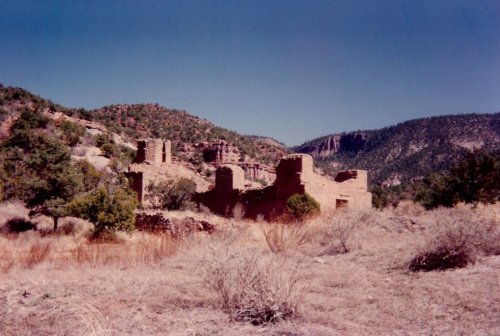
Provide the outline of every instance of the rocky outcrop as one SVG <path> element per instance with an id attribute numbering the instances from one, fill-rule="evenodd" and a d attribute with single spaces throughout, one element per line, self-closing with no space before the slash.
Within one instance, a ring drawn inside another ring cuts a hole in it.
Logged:
<path id="1" fill-rule="evenodd" d="M 244 170 L 245 176 L 248 180 L 259 181 L 264 181 L 267 183 L 273 183 L 276 178 L 276 170 L 267 166 L 257 163 L 244 162 L 237 164 Z"/>
<path id="2" fill-rule="evenodd" d="M 310 154 L 314 158 L 323 158 L 331 156 L 341 151 L 347 151 L 356 153 L 362 150 L 367 138 L 366 134 L 362 132 L 354 132 L 349 134 L 339 135 L 334 135 L 324 138 L 321 142 L 309 145 L 302 146 L 297 152 Z"/>

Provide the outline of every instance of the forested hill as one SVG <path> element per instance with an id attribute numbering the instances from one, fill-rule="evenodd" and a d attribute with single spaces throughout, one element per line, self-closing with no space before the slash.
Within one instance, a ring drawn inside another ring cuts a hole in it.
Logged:
<path id="1" fill-rule="evenodd" d="M 475 148 L 482 148 L 491 153 L 496 154 L 500 153 L 500 112 L 493 114 L 471 114 L 442 116 L 412 120 L 378 130 L 361 131 L 325 136 L 307 142 L 294 148 L 296 152 L 310 154 L 325 167 L 336 170 L 353 168 L 369 170 L 370 182 L 377 184 L 383 183 L 389 185 L 400 182 L 409 182 L 412 178 L 424 176 L 428 173 L 446 169 L 466 151 Z"/>
<path id="2" fill-rule="evenodd" d="M 23 107 L 28 106 L 32 109 L 39 109 L 51 112 L 61 112 L 72 117 L 100 123 L 110 131 L 124 136 L 130 140 L 149 137 L 166 139 L 171 140 L 175 155 L 182 160 L 197 163 L 203 160 L 197 149 L 202 142 L 224 141 L 229 145 L 226 147 L 238 153 L 240 161 L 261 163 L 273 167 L 284 156 L 291 152 L 287 147 L 272 139 L 263 137 L 241 135 L 237 133 L 214 125 L 208 121 L 189 114 L 182 110 L 171 109 L 155 104 L 112 105 L 93 110 L 67 108 L 40 97 L 22 88 L 4 86 L 0 83 L 0 123 L 6 121 L 8 117 L 15 118 Z"/>

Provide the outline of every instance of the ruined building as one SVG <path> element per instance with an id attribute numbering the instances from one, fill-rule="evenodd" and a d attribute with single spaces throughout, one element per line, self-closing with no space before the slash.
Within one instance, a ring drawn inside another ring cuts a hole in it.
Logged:
<path id="1" fill-rule="evenodd" d="M 199 186 L 204 181 L 197 181 L 197 187 L 198 193 L 193 197 L 193 201 L 208 207 L 214 213 L 225 216 L 230 216 L 234 207 L 238 204 L 242 205 L 245 210 L 245 217 L 255 218 L 261 213 L 267 220 L 273 215 L 278 216 L 285 212 L 287 199 L 292 195 L 308 193 L 320 203 L 322 210 L 334 209 L 344 206 L 363 208 L 371 207 L 371 193 L 367 192 L 367 171 L 353 170 L 339 172 L 334 180 L 313 172 L 313 160 L 311 156 L 304 154 L 294 154 L 283 158 L 276 168 L 276 179 L 272 185 L 265 187 L 251 189 L 245 188 L 245 171 L 239 166 L 231 164 L 221 165 L 216 172 L 214 189 L 207 191 L 208 186 Z M 147 206 L 145 198 L 145 190 L 150 181 L 157 181 L 182 177 L 195 178 L 195 173 L 182 165 L 172 164 L 171 147 L 171 142 L 167 141 L 147 139 L 138 141 L 138 149 L 136 159 L 129 167 L 126 176 L 132 180 L 132 189 L 138 193 L 138 200 Z"/>
<path id="2" fill-rule="evenodd" d="M 273 185 L 266 187 L 254 189 L 244 189 L 244 171 L 236 165 L 222 165 L 216 172 L 216 184 L 215 189 L 195 195 L 194 201 L 206 206 L 213 212 L 225 216 L 230 216 L 234 207 L 238 204 L 242 205 L 245 210 L 245 217 L 256 218 L 260 213 L 267 219 L 274 215 L 278 216 L 284 213 L 286 209 L 286 202 L 291 195 L 308 193 L 320 203 L 322 210 L 334 209 L 344 206 L 363 208 L 371 207 L 371 194 L 367 190 L 367 172 L 360 170 L 351 170 L 338 173 L 334 180 L 324 177 L 313 172 L 313 161 L 311 156 L 304 154 L 294 154 L 283 158 L 276 169 L 276 179 Z"/>
<path id="3" fill-rule="evenodd" d="M 234 146 L 234 145 L 223 140 L 216 140 L 208 142 L 201 142 L 191 145 L 191 149 L 202 153 L 203 158 L 205 162 L 213 165 L 232 164 L 239 166 L 244 170 L 246 179 L 254 181 L 264 181 L 268 183 L 274 182 L 276 175 L 275 170 L 265 165 L 254 162 L 245 162 L 241 152 L 238 147 Z"/>
<path id="4" fill-rule="evenodd" d="M 170 165 L 172 160 L 171 151 L 171 143 L 169 140 L 165 141 L 157 139 L 148 139 L 144 140 L 139 140 L 137 146 L 137 153 L 136 158 L 133 163 L 129 166 L 126 176 L 132 181 L 132 189 L 137 192 L 139 202 L 144 202 L 145 188 L 150 180 L 158 179 L 165 170 L 166 166 Z"/>

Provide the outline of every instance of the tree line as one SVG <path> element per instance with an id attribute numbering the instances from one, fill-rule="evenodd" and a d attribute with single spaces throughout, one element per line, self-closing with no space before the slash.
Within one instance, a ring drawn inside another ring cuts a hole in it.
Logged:
<path id="1" fill-rule="evenodd" d="M 446 171 L 430 173 L 421 181 L 411 184 L 405 184 L 386 189 L 376 186 L 372 188 L 373 200 L 374 207 L 381 208 L 391 205 L 396 206 L 402 200 L 410 199 L 421 204 L 427 209 L 432 209 L 441 206 L 452 207 L 461 202 L 476 205 L 480 203 L 491 204 L 500 200 L 500 155 L 494 156 L 481 149 L 475 149 L 466 153 Z"/>

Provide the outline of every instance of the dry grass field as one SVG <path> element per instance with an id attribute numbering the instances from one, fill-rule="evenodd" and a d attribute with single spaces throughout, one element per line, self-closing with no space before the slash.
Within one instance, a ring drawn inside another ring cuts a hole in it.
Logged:
<path id="1" fill-rule="evenodd" d="M 321 215 L 302 224 L 274 224 L 226 220 L 207 215 L 206 220 L 218 225 L 214 234 L 196 233 L 181 240 L 139 232 L 130 236 L 120 235 L 114 243 L 89 243 L 86 238 L 90 224 L 73 218 L 62 219 L 57 235 L 48 235 L 50 219 L 38 219 L 38 231 L 0 235 L 0 335 L 381 335 L 500 335 L 500 265 L 499 206 L 473 208 L 462 205 L 454 209 L 440 209 L 428 212 L 411 203 L 403 203 L 398 208 L 382 211 L 347 211 Z M 467 267 L 413 272 L 408 268 L 419 255 L 421 266 L 437 252 L 448 251 L 444 259 L 460 257 Z M 0 226 L 14 217 L 26 217 L 26 210 L 16 203 L 0 204 Z"/>

